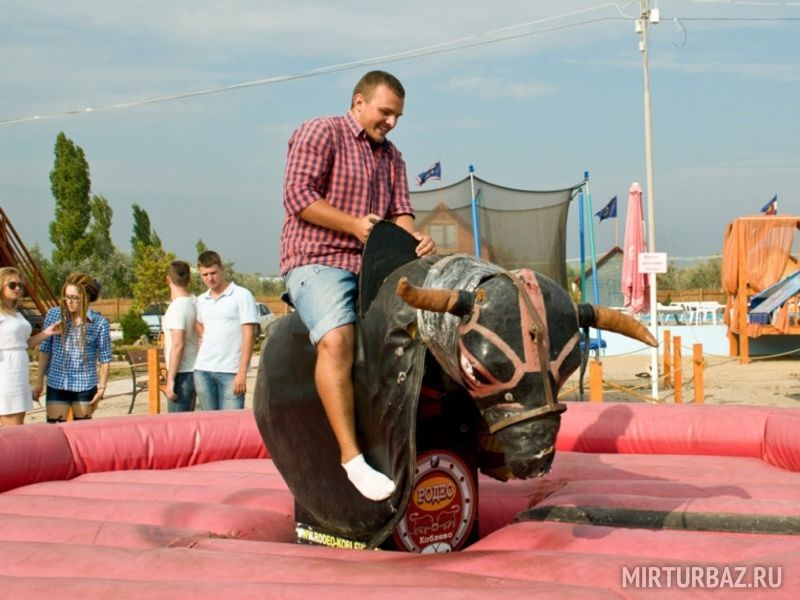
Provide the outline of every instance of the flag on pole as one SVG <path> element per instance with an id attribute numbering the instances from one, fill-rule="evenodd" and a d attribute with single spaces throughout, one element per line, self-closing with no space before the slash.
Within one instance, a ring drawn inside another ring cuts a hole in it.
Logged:
<path id="1" fill-rule="evenodd" d="M 440 161 L 436 161 L 434 164 L 425 171 L 416 176 L 416 182 L 418 186 L 422 186 L 426 181 L 431 180 L 441 180 L 441 166 Z"/>
<path id="2" fill-rule="evenodd" d="M 777 215 L 777 194 L 775 194 L 772 199 L 763 206 L 760 212 L 764 213 L 766 215 Z"/>
<path id="3" fill-rule="evenodd" d="M 617 196 L 614 196 L 605 207 L 595 214 L 599 219 L 600 223 L 601 222 L 606 219 L 611 218 L 617 218 Z"/>

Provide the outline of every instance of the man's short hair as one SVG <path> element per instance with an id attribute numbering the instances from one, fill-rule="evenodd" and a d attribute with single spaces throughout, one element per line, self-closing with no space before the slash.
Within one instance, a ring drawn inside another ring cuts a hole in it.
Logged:
<path id="1" fill-rule="evenodd" d="M 177 286 L 183 288 L 188 288 L 191 277 L 191 273 L 189 264 L 183 261 L 176 260 L 171 263 L 168 271 L 168 275 L 173 283 Z"/>
<path id="2" fill-rule="evenodd" d="M 405 91 L 400 81 L 394 76 L 387 72 L 379 70 L 367 72 L 356 85 L 353 91 L 353 98 L 357 94 L 361 94 L 365 101 L 369 102 L 373 93 L 378 86 L 383 85 L 387 87 L 396 95 L 401 99 L 405 99 Z"/>
<path id="3" fill-rule="evenodd" d="M 207 268 L 215 266 L 223 267 L 222 260 L 219 254 L 214 251 L 208 250 L 201 253 L 198 257 L 198 268 L 202 267 Z"/>

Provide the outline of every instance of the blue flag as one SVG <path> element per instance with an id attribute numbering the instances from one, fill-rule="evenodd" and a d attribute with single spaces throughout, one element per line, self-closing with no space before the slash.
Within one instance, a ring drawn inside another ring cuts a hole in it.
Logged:
<path id="1" fill-rule="evenodd" d="M 416 179 L 417 185 L 421 186 L 430 179 L 433 180 L 441 180 L 441 166 L 440 161 L 436 161 L 432 166 L 425 171 L 417 175 Z"/>
<path id="2" fill-rule="evenodd" d="M 617 218 L 617 196 L 614 196 L 605 207 L 595 214 L 599 219 L 600 223 L 601 222 L 606 219 L 611 218 Z"/>
<path id="3" fill-rule="evenodd" d="M 764 213 L 766 215 L 777 215 L 777 194 L 775 194 L 772 199 L 763 206 L 760 212 Z"/>

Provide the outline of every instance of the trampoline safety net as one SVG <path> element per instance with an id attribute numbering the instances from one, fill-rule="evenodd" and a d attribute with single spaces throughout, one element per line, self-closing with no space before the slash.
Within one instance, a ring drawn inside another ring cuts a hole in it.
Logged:
<path id="1" fill-rule="evenodd" d="M 578 186 L 552 191 L 534 191 L 513 189 L 496 185 L 474 176 L 475 195 L 477 200 L 477 219 L 480 243 L 480 257 L 509 270 L 527 268 L 548 276 L 566 289 L 566 227 L 569 205 Z M 475 254 L 470 178 L 468 177 L 452 185 L 432 190 L 411 192 L 411 202 L 416 214 L 416 228 L 432 237 L 440 254 Z"/>

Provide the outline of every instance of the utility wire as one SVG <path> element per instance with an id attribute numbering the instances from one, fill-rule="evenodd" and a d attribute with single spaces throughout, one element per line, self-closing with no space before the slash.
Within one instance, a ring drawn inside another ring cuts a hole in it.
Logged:
<path id="1" fill-rule="evenodd" d="M 793 22 L 800 21 L 800 17 L 679 17 L 679 21 L 703 21 L 726 22 Z"/>
<path id="2" fill-rule="evenodd" d="M 614 2 L 607 2 L 593 7 L 492 30 L 476 35 L 381 56 L 321 67 L 303 72 L 237 83 L 231 85 L 97 107 L 88 107 L 64 110 L 32 116 L 0 119 L 0 126 L 32 122 L 76 115 L 117 110 L 224 93 L 253 87 L 257 87 L 313 77 L 376 64 L 396 62 L 458 51 L 464 49 L 509 41 L 612 20 L 635 20 L 638 16 L 629 16 L 622 10 L 634 2 L 628 1 L 621 6 Z M 513 33 L 521 29 L 606 8 L 614 8 L 621 16 L 602 16 L 520 33 Z M 747 17 L 737 18 L 715 17 L 686 17 L 682 21 L 800 21 L 800 17 Z M 736 0 L 686 0 L 698 3 L 754 4 Z M 800 6 L 800 2 L 754 3 L 756 4 L 773 5 Z"/>
<path id="3" fill-rule="evenodd" d="M 769 1 L 737 0 L 684 0 L 688 2 L 703 4 L 722 4 L 746 6 L 752 7 L 757 6 L 771 7 L 792 6 L 800 7 L 800 2 L 794 1 L 786 1 L 782 2 L 769 0 Z"/>
<path id="4" fill-rule="evenodd" d="M 625 14 L 621 9 L 633 3 L 628 1 L 621 7 L 616 2 L 607 2 L 594 7 L 528 22 L 459 39 L 386 55 L 323 67 L 299 73 L 261 79 L 213 88 L 99 107 L 89 107 L 59 111 L 38 115 L 0 120 L 0 126 L 20 123 L 24 123 L 75 115 L 109 111 L 198 97 L 296 80 L 382 63 L 389 63 L 456 51 L 468 48 L 491 44 L 578 27 L 608 20 L 633 19 Z M 602 16 L 521 33 L 515 33 L 519 28 L 528 27 L 585 13 L 598 11 L 610 7 L 615 8 L 621 16 Z"/>

